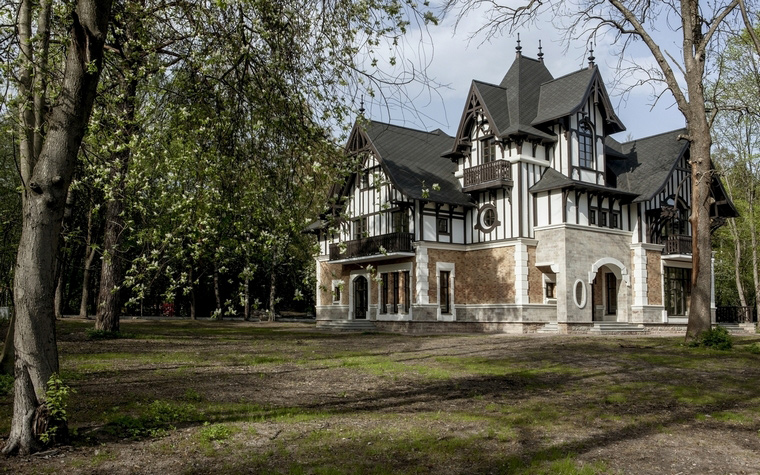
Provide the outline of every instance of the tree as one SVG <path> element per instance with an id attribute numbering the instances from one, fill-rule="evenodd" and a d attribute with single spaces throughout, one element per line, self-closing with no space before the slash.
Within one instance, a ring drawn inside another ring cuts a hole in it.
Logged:
<path id="1" fill-rule="evenodd" d="M 705 107 L 705 86 L 706 70 L 711 49 L 720 30 L 734 15 L 739 0 L 708 2 L 692 0 L 654 2 L 637 0 L 587 0 L 572 2 L 529 0 L 517 6 L 490 4 L 490 23 L 483 27 L 489 37 L 527 24 L 544 15 L 554 18 L 564 30 L 566 40 L 582 37 L 602 37 L 619 46 L 622 59 L 637 41 L 643 43 L 657 65 L 647 68 L 637 66 L 633 69 L 647 77 L 637 83 L 658 84 L 671 93 L 678 108 L 686 120 L 687 132 L 684 138 L 690 142 L 690 161 L 692 172 L 692 207 L 690 220 L 692 227 L 692 260 L 691 303 L 686 339 L 691 340 L 711 327 L 711 248 L 710 191 L 713 175 L 711 156 L 712 141 L 710 128 L 715 112 L 707 113 Z M 681 38 L 680 59 L 662 48 L 656 36 L 663 28 L 671 34 L 676 30 Z M 458 8 L 460 17 L 482 4 L 475 0 L 451 0 L 445 5 L 449 12 Z M 677 23 L 677 27 L 669 27 L 671 18 Z"/>
<path id="2" fill-rule="evenodd" d="M 92 107 L 101 70 L 103 48 L 111 5 L 111 1 L 79 0 L 65 18 L 68 27 L 64 68 L 55 98 L 48 96 L 49 64 L 48 60 L 52 15 L 52 1 L 42 1 L 37 10 L 32 1 L 22 0 L 18 11 L 17 30 L 19 74 L 17 83 L 19 116 L 19 158 L 23 188 L 22 227 L 14 278 L 14 296 L 16 311 L 14 345 L 16 349 L 14 403 L 10 437 L 3 449 L 4 454 L 18 453 L 25 454 L 35 450 L 39 443 L 36 427 L 44 426 L 46 416 L 44 396 L 50 376 L 58 370 L 58 355 L 56 343 L 54 315 L 55 269 L 58 243 L 67 192 L 73 176 L 77 155 Z M 33 17 L 37 14 L 37 30 L 33 30 Z"/>

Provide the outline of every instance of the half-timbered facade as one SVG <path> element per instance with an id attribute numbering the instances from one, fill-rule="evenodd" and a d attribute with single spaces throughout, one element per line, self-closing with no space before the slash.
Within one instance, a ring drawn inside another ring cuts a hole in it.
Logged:
<path id="1" fill-rule="evenodd" d="M 329 211 L 309 228 L 317 234 L 321 251 L 317 259 L 317 323 L 326 325 L 336 321 L 371 321 L 383 328 L 416 331 L 467 330 L 523 332 L 545 330 L 565 332 L 591 330 L 596 322 L 616 322 L 650 329 L 686 325 L 691 270 L 690 187 L 689 150 L 680 130 L 621 144 L 611 136 L 626 130 L 614 111 L 597 67 L 591 61 L 588 68 L 555 79 L 541 60 L 521 56 L 519 49 L 515 60 L 499 85 L 472 81 L 455 138 L 439 130 L 428 132 L 360 119 L 355 126 L 345 150 L 356 159 L 356 172 L 334 188 Z M 737 214 L 717 179 L 712 185 L 714 225 Z"/>

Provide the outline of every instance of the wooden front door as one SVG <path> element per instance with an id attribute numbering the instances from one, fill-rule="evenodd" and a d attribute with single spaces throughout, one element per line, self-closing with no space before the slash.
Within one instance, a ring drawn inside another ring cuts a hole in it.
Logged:
<path id="1" fill-rule="evenodd" d="M 606 276 L 606 299 L 607 303 L 606 314 L 609 315 L 613 315 L 617 313 L 617 280 L 615 275 L 609 272 Z"/>
<path id="2" fill-rule="evenodd" d="M 367 278 L 360 276 L 354 280 L 354 319 L 367 319 L 368 301 L 368 287 Z"/>

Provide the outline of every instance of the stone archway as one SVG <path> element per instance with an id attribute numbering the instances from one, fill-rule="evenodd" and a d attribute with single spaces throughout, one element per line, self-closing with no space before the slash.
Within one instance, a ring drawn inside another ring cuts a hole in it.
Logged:
<path id="1" fill-rule="evenodd" d="M 629 292 L 630 284 L 630 279 L 627 268 L 618 260 L 609 257 L 600 259 L 593 264 L 588 275 L 589 283 L 591 287 L 591 299 L 592 321 L 608 321 L 627 322 L 630 314 Z"/>

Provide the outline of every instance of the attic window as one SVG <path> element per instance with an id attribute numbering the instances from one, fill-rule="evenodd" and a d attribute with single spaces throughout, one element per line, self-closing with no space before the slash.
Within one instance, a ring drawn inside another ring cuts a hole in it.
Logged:
<path id="1" fill-rule="evenodd" d="M 366 189 L 370 187 L 369 173 L 368 169 L 361 171 L 360 186 L 361 189 Z"/>

